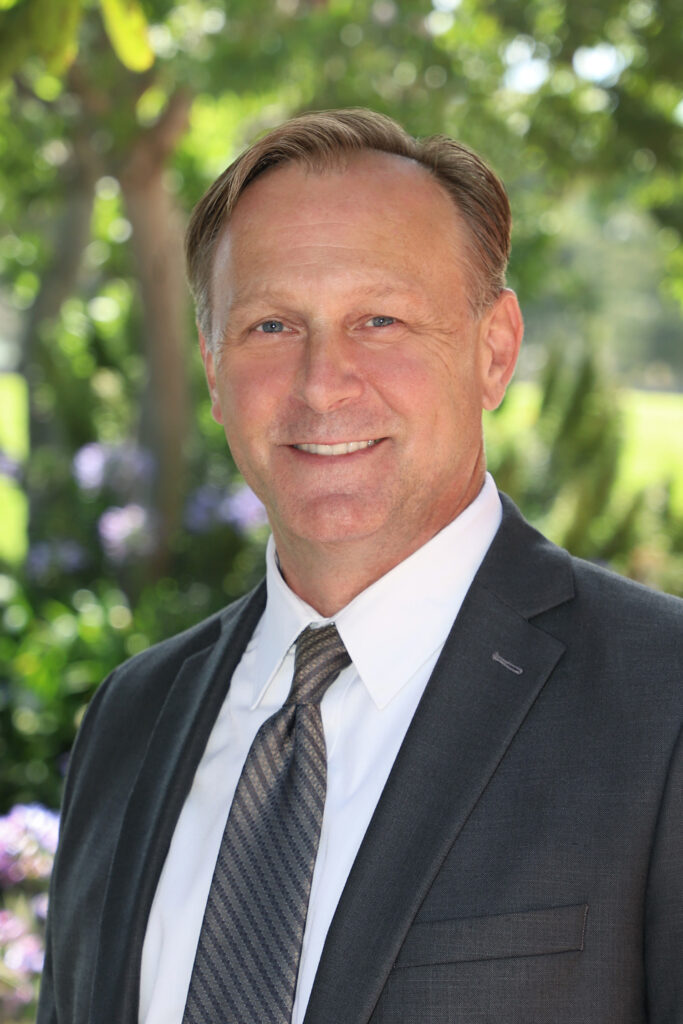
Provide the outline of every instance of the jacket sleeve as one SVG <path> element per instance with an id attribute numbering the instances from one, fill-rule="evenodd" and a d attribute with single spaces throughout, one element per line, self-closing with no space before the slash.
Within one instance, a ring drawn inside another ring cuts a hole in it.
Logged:
<path id="1" fill-rule="evenodd" d="M 645 936 L 645 961 L 647 1004 L 647 1019 L 650 1024 L 683 1024 L 683 732 L 682 728 L 672 756 L 658 819 L 652 851 L 646 901 Z"/>
<path id="2" fill-rule="evenodd" d="M 61 947 L 61 935 L 64 923 L 62 905 L 70 900 L 64 900 L 62 875 L 69 877 L 68 867 L 68 858 L 63 868 L 64 851 L 71 828 L 70 821 L 74 813 L 78 814 L 78 800 L 74 800 L 74 791 L 78 792 L 84 753 L 90 746 L 95 723 L 99 717 L 98 713 L 114 673 L 112 673 L 98 688 L 90 703 L 80 728 L 71 754 L 60 812 L 60 837 L 52 873 L 46 932 L 45 959 L 41 979 L 39 1001 L 36 1024 L 71 1024 L 59 1007 L 59 973 L 54 964 L 61 961 L 55 954 Z"/>
<path id="3" fill-rule="evenodd" d="M 46 956 L 41 978 L 39 1006 L 36 1020 L 36 1024 L 58 1024 L 58 1019 L 53 990 L 49 932 L 50 928 L 49 923 L 46 942 Z"/>

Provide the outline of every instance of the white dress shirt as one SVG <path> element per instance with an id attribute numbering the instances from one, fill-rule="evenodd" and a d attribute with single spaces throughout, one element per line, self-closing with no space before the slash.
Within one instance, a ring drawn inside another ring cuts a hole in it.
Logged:
<path id="1" fill-rule="evenodd" d="M 292 1021 L 299 1024 L 303 1019 L 328 929 L 349 873 L 406 732 L 459 608 L 501 522 L 501 504 L 489 474 L 479 496 L 462 514 L 417 551 L 361 593 L 333 618 L 352 660 L 326 692 L 321 707 L 328 759 L 327 792 L 320 840 L 313 878 Z M 175 829 L 150 913 L 142 956 L 139 1024 L 181 1024 L 203 914 L 228 811 L 246 757 L 259 726 L 285 702 L 293 675 L 295 639 L 308 624 L 328 622 L 290 590 L 279 572 L 272 536 L 266 553 L 267 605 L 233 677 Z"/>

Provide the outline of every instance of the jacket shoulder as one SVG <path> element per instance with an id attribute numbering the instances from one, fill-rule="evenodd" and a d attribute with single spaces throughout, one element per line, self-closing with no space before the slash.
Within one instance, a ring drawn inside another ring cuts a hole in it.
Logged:
<path id="1" fill-rule="evenodd" d="M 671 628 L 680 635 L 683 631 L 683 599 L 661 591 L 653 589 L 627 577 L 622 576 L 603 566 L 572 556 L 571 560 L 577 587 L 577 593 L 601 605 L 603 615 L 609 614 L 611 609 L 618 616 L 635 616 L 653 620 L 659 629 Z"/>
<path id="2" fill-rule="evenodd" d="M 222 631 L 237 621 L 259 588 L 247 594 L 185 630 L 154 644 L 123 662 L 115 669 L 110 678 L 116 678 L 121 685 L 127 679 L 137 680 L 147 678 L 176 664 L 211 646 L 216 642 Z"/>
<path id="3" fill-rule="evenodd" d="M 151 646 L 118 666 L 100 685 L 89 704 L 72 752 L 65 793 L 65 807 L 69 802 L 75 783 L 84 784 L 84 764 L 89 766 L 86 775 L 97 766 L 104 771 L 108 758 L 114 757 L 124 743 L 127 750 L 142 752 L 162 710 L 174 681 L 182 666 L 195 664 L 196 672 L 187 674 L 189 686 L 198 676 L 201 668 L 223 636 L 229 638 L 234 628 L 246 618 L 252 630 L 261 613 L 264 603 L 265 584 L 260 584 L 255 590 L 186 630 Z"/>
<path id="4" fill-rule="evenodd" d="M 181 632 L 154 644 L 117 666 L 97 690 L 92 703 L 106 702 L 114 698 L 128 701 L 143 698 L 146 702 L 154 699 L 156 688 L 161 687 L 160 696 L 162 700 L 170 680 L 183 662 L 212 648 L 223 632 L 237 623 L 252 601 L 259 598 L 260 584 L 257 588 L 208 617 Z"/>
<path id="5" fill-rule="evenodd" d="M 483 566 L 482 582 L 499 592 L 504 600 L 528 618 L 533 619 L 555 608 L 573 606 L 578 614 L 590 614 L 596 622 L 605 625 L 613 620 L 639 618 L 656 624 L 658 630 L 670 628 L 680 637 L 683 626 L 683 599 L 650 588 L 601 565 L 574 556 L 551 541 L 525 520 L 512 501 L 502 493 L 503 521 Z"/>

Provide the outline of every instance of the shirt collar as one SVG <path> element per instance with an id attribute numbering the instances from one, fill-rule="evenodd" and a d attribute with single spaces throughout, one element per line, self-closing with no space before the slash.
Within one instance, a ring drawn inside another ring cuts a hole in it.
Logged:
<path id="1" fill-rule="evenodd" d="M 502 506 L 492 477 L 487 473 L 484 485 L 478 496 L 460 515 L 420 548 L 357 596 L 333 618 L 355 667 L 375 704 L 380 708 L 385 707 L 427 660 L 443 645 L 473 579 L 498 529 L 502 516 Z M 290 589 L 279 571 L 274 543 L 271 535 L 266 550 L 267 603 L 260 625 L 254 679 L 263 681 L 253 706 L 260 703 L 275 673 L 299 634 L 308 624 L 328 622 Z"/>

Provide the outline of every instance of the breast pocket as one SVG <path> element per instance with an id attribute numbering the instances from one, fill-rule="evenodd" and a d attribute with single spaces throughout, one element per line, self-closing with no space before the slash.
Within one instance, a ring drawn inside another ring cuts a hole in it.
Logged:
<path id="1" fill-rule="evenodd" d="M 431 965 L 536 956 L 568 952 L 583 951 L 588 909 L 587 903 L 566 906 L 499 915 L 418 923 L 410 930 L 394 965 L 394 969 Z"/>

